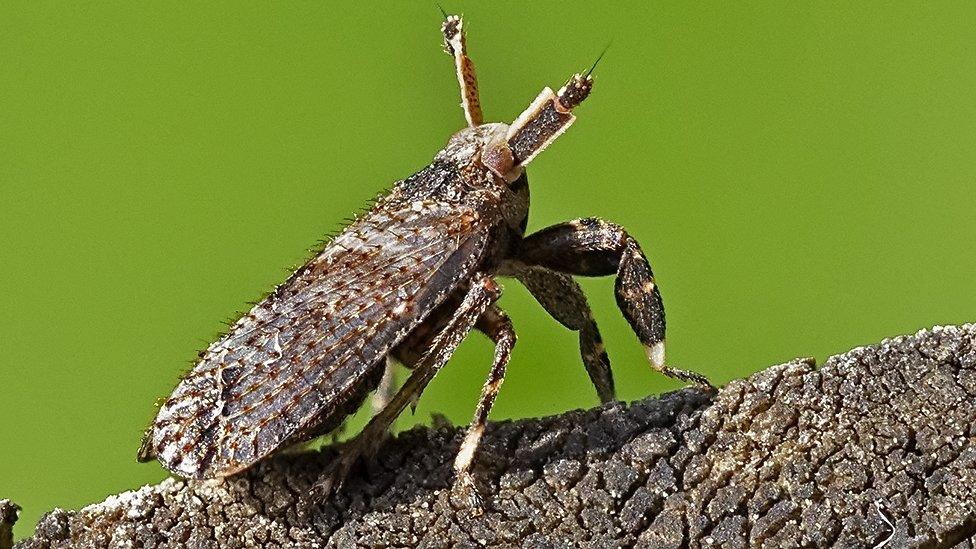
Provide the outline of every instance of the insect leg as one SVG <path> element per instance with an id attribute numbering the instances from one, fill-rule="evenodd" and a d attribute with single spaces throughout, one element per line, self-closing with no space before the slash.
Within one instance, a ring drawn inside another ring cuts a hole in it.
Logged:
<path id="1" fill-rule="evenodd" d="M 410 370 L 414 369 L 432 346 L 435 339 L 446 327 L 462 303 L 467 293 L 467 288 L 460 288 L 449 296 L 419 325 L 403 338 L 397 346 L 390 352 L 390 356 Z M 410 402 L 411 412 L 415 411 L 420 394 L 415 394 Z"/>
<path id="2" fill-rule="evenodd" d="M 594 218 L 586 218 L 555 225 L 528 236 L 523 240 L 518 259 L 529 265 L 539 265 L 565 273 L 586 276 L 604 276 L 616 274 L 615 291 L 617 304 L 644 347 L 648 360 L 654 369 L 668 376 L 707 387 L 712 387 L 705 377 L 697 373 L 670 367 L 665 364 L 665 321 L 663 303 L 649 263 L 637 242 L 621 226 Z"/>
<path id="3" fill-rule="evenodd" d="M 473 63 L 466 53 L 466 40 L 462 20 L 458 15 L 446 16 L 441 28 L 444 39 L 445 50 L 454 57 L 457 77 L 459 83 L 465 117 L 470 127 L 480 126 L 483 122 L 483 116 L 480 103 L 476 73 Z"/>
<path id="4" fill-rule="evenodd" d="M 478 319 L 500 295 L 501 289 L 491 277 L 484 275 L 475 275 L 463 300 L 446 326 L 434 339 L 431 347 L 413 370 L 411 374 L 383 410 L 374 416 L 359 435 L 348 444 L 330 470 L 316 485 L 315 492 L 325 496 L 341 484 L 358 458 L 372 454 L 392 423 L 412 400 L 420 394 L 450 357 L 460 342 L 474 327 Z"/>
<path id="5" fill-rule="evenodd" d="M 395 379 L 396 361 L 391 355 L 387 355 L 384 360 L 384 371 L 380 382 L 371 399 L 371 406 L 373 415 L 378 414 L 389 402 L 393 396 Z"/>
<path id="6" fill-rule="evenodd" d="M 516 335 L 510 319 L 506 313 L 496 306 L 492 306 L 479 318 L 476 328 L 486 334 L 495 344 L 495 353 L 492 367 L 482 389 L 481 395 L 472 420 L 467 430 L 454 462 L 456 476 L 455 485 L 469 494 L 476 506 L 480 506 L 479 498 L 470 471 L 475 455 L 487 423 L 488 416 L 502 384 L 512 349 L 516 341 Z"/>
<path id="7" fill-rule="evenodd" d="M 615 400 L 615 390 L 609 358 L 604 347 L 601 336 L 586 298 L 581 289 L 571 276 L 541 267 L 523 267 L 515 270 L 514 275 L 529 291 L 550 315 L 566 327 L 579 333 L 579 346 L 584 365 L 601 401 L 605 403 Z"/>

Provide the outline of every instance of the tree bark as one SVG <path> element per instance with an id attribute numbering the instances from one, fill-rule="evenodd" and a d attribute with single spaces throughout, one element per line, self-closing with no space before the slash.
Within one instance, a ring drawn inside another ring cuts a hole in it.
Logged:
<path id="1" fill-rule="evenodd" d="M 818 370 L 810 360 L 796 360 L 730 383 L 712 397 L 691 388 L 625 405 L 620 403 L 548 418 L 493 423 L 486 433 L 475 470 L 486 498 L 483 514 L 475 513 L 451 493 L 451 464 L 462 434 L 456 428 L 416 428 L 387 443 L 373 462 L 354 473 L 338 496 L 312 508 L 297 504 L 316 476 L 334 456 L 334 450 L 279 456 L 224 482 L 192 483 L 175 479 L 117 495 L 77 511 L 53 510 L 41 520 L 33 537 L 17 545 L 23 548 L 90 546 L 134 547 L 191 546 L 413 547 L 502 546 L 547 547 L 722 547 L 881 546 L 972 547 L 976 524 L 976 324 L 924 331 L 832 357 Z M 9 522 L 0 518 L 0 539 Z"/>

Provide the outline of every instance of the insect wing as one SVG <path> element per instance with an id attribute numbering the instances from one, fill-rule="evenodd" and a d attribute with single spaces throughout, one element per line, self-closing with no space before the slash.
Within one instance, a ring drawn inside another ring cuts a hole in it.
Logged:
<path id="1" fill-rule="evenodd" d="M 194 478 L 221 477 L 237 472 L 272 452 L 312 420 L 341 405 L 357 381 L 438 304 L 476 264 L 488 232 L 480 229 L 478 216 L 471 211 L 436 202 L 418 201 L 391 212 L 378 207 L 352 225 L 234 325 L 229 333 L 211 345 L 161 408 L 152 428 L 151 448 L 166 468 L 182 476 Z"/>

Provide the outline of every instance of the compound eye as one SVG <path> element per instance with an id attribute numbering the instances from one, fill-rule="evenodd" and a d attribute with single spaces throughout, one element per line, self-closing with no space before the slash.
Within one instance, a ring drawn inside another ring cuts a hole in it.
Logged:
<path id="1" fill-rule="evenodd" d="M 515 166 L 514 155 L 506 142 L 488 144 L 483 150 L 482 155 L 482 164 L 503 179 L 509 182 L 513 181 L 521 175 L 521 170 L 514 170 Z"/>

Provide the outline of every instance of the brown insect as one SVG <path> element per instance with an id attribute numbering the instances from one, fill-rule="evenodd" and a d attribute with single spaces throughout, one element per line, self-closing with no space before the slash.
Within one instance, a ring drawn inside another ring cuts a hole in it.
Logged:
<path id="1" fill-rule="evenodd" d="M 427 167 L 399 183 L 276 290 L 236 322 L 229 332 L 201 353 L 199 361 L 160 408 L 137 456 L 143 461 L 156 458 L 173 473 L 198 480 L 235 474 L 280 449 L 333 431 L 375 390 L 380 404 L 372 420 L 346 448 L 319 486 L 326 493 L 342 481 L 357 458 L 371 454 L 394 420 L 424 389 L 469 331 L 481 331 L 495 343 L 495 358 L 471 422 L 454 463 L 459 488 L 474 488 L 470 470 L 490 410 L 501 385 L 516 335 L 508 316 L 495 303 L 502 291 L 495 276 L 518 278 L 557 321 L 579 333 L 581 358 L 602 402 L 615 399 L 609 361 L 585 297 L 572 276 L 616 276 L 616 301 L 643 345 L 652 368 L 667 375 L 709 387 L 704 376 L 666 366 L 664 308 L 650 266 L 638 243 L 621 227 L 593 217 L 562 223 L 525 236 L 530 194 L 524 167 L 575 121 L 573 111 L 589 95 L 593 84 L 590 73 L 574 75 L 557 93 L 547 87 L 511 125 L 483 122 L 474 67 L 467 55 L 461 18 L 451 15 L 442 24 L 446 50 L 454 57 L 467 127 L 457 132 Z M 413 370 L 401 388 L 390 399 L 389 374 L 396 361 Z"/>

